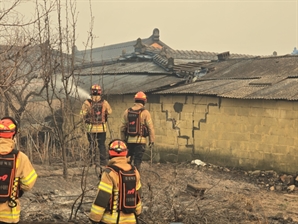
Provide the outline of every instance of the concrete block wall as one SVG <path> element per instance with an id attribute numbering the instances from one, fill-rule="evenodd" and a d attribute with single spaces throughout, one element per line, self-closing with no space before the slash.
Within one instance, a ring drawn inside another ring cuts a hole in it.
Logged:
<path id="1" fill-rule="evenodd" d="M 201 159 L 211 161 L 218 164 L 234 166 L 249 169 L 271 169 L 291 173 L 297 172 L 298 168 L 296 161 L 297 157 L 298 143 L 298 128 L 297 123 L 298 117 L 297 102 L 287 101 L 254 100 L 222 99 L 220 108 L 213 107 L 209 112 L 207 123 L 202 127 L 201 131 L 195 131 L 194 137 L 196 142 L 195 147 L 195 154 L 200 155 Z"/>
<path id="2" fill-rule="evenodd" d="M 168 154 L 176 154 L 175 161 L 181 161 L 190 160 L 196 158 L 219 165 L 240 167 L 246 169 L 274 169 L 280 171 L 291 173 L 296 172 L 298 168 L 295 162 L 297 158 L 296 153 L 298 149 L 298 109 L 297 102 L 287 101 L 261 100 L 221 99 L 215 97 L 197 96 L 175 95 L 161 95 L 158 103 L 149 103 L 145 106 L 151 113 L 155 128 L 156 134 L 156 146 L 159 150 L 161 154 L 161 159 Z M 115 96 L 109 101 L 113 109 L 113 114 L 109 117 L 110 127 L 115 134 L 114 137 L 120 137 L 120 122 L 124 109 L 133 106 L 133 95 L 129 96 Z M 176 112 L 174 104 L 182 104 L 182 111 Z"/>

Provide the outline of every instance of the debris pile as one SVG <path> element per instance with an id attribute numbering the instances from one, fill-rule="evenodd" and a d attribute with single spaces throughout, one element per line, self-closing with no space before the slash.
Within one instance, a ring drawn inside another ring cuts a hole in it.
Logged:
<path id="1" fill-rule="evenodd" d="M 242 177 L 244 178 L 248 178 L 250 182 L 255 183 L 258 187 L 263 188 L 265 188 L 271 191 L 279 191 L 277 192 L 285 191 L 288 193 L 294 192 L 295 190 L 298 191 L 298 174 L 294 175 L 286 174 L 278 174 L 276 171 L 272 170 L 263 171 L 263 170 L 246 171 L 240 170 L 230 169 L 226 167 L 222 167 L 215 165 L 203 162 L 203 161 L 197 159 L 190 162 L 191 166 L 195 165 L 196 168 L 212 170 L 219 170 L 225 172 L 230 172 L 239 173 L 244 176 Z"/>

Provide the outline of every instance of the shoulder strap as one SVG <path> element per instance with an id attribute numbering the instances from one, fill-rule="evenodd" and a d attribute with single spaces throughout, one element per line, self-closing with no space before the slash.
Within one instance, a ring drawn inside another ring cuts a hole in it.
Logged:
<path id="1" fill-rule="evenodd" d="M 107 167 L 112 169 L 117 172 L 122 171 L 126 172 L 123 170 L 123 169 L 117 166 L 113 165 L 108 165 Z M 134 170 L 133 171 L 135 170 L 135 166 L 131 165 L 131 169 L 129 170 L 128 171 Z"/>
<path id="2" fill-rule="evenodd" d="M 14 149 L 10 152 L 16 155 L 18 155 L 19 151 L 20 150 Z"/>
<path id="3" fill-rule="evenodd" d="M 108 168 L 106 168 L 102 171 L 105 172 L 108 174 L 112 171 L 111 169 L 107 167 Z"/>
<path id="4" fill-rule="evenodd" d="M 108 165 L 108 168 L 110 168 L 117 172 L 118 174 L 120 170 L 122 171 L 124 170 L 119 167 L 114 165 Z"/>
<path id="5" fill-rule="evenodd" d="M 10 158 L 13 154 L 14 156 L 15 154 L 16 158 L 19 152 L 19 150 L 15 149 L 14 149 L 9 153 L 4 155 L 0 155 L 0 157 L 5 158 Z"/>
<path id="6" fill-rule="evenodd" d="M 141 108 L 137 110 L 133 110 L 132 108 L 128 108 L 129 113 L 131 111 L 139 112 L 140 113 L 145 110 L 144 106 L 143 108 Z"/>
<path id="7" fill-rule="evenodd" d="M 103 103 L 105 100 L 101 98 L 102 99 L 96 102 L 98 102 L 99 103 Z M 92 102 L 92 99 L 87 99 L 87 100 L 91 105 L 93 101 Z M 95 103 L 96 101 L 94 101 Z"/>

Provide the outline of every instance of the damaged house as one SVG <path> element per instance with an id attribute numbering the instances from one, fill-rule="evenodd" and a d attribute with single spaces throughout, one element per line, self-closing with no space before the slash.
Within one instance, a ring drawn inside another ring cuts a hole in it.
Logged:
<path id="1" fill-rule="evenodd" d="M 218 53 L 195 51 L 184 51 L 174 50 L 159 39 L 159 30 L 155 29 L 151 37 L 128 42 L 93 49 L 84 53 L 77 50 L 76 55 L 80 59 L 89 62 L 76 70 L 76 74 L 80 80 L 80 87 L 88 92 L 92 83 L 98 83 L 103 88 L 104 96 L 110 103 L 113 109 L 113 113 L 109 118 L 109 126 L 108 137 L 120 137 L 119 127 L 122 114 L 125 109 L 133 105 L 133 97 L 136 92 L 143 91 L 148 95 L 148 102 L 145 107 L 151 112 L 156 132 L 155 159 L 159 161 L 189 161 L 196 158 L 213 164 L 246 169 L 270 169 L 292 173 L 297 171 L 296 154 L 298 147 L 298 58 L 294 55 L 260 57 L 251 55 L 231 54 L 230 52 Z"/>

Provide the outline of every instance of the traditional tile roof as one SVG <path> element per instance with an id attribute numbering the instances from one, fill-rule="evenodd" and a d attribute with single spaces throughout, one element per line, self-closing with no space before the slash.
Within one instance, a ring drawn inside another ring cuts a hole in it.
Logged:
<path id="1" fill-rule="evenodd" d="M 123 55 L 126 54 L 130 54 L 134 52 L 135 52 L 135 45 L 137 44 L 137 40 L 133 40 L 131 41 L 125 42 L 96 48 L 83 50 L 80 51 L 76 49 L 75 53 L 76 57 L 81 59 L 82 61 L 87 62 L 96 62 L 109 61 L 114 60 L 119 58 Z M 159 39 L 159 30 L 155 27 L 151 36 L 147 38 L 142 38 L 142 43 L 146 45 L 147 46 L 152 46 L 157 49 L 161 47 L 164 47 L 171 48 Z"/>
<path id="2" fill-rule="evenodd" d="M 297 82 L 298 76 L 298 63 L 297 56 L 293 55 L 277 56 L 268 56 L 262 57 L 258 56 L 225 52 L 220 53 L 191 50 L 186 51 L 182 50 L 175 50 L 165 44 L 159 40 L 159 30 L 155 29 L 149 38 L 142 39 L 138 38 L 137 41 L 133 41 L 104 47 L 92 50 L 93 60 L 89 64 L 84 62 L 84 66 L 79 66 L 75 73 L 80 77 L 84 89 L 88 89 L 91 84 L 91 80 L 97 79 L 106 89 L 106 94 L 126 94 L 141 90 L 154 92 L 154 94 L 192 94 L 211 95 L 221 97 L 252 99 L 274 99 L 297 100 L 298 94 Z M 100 55 L 106 52 L 106 56 Z"/>

